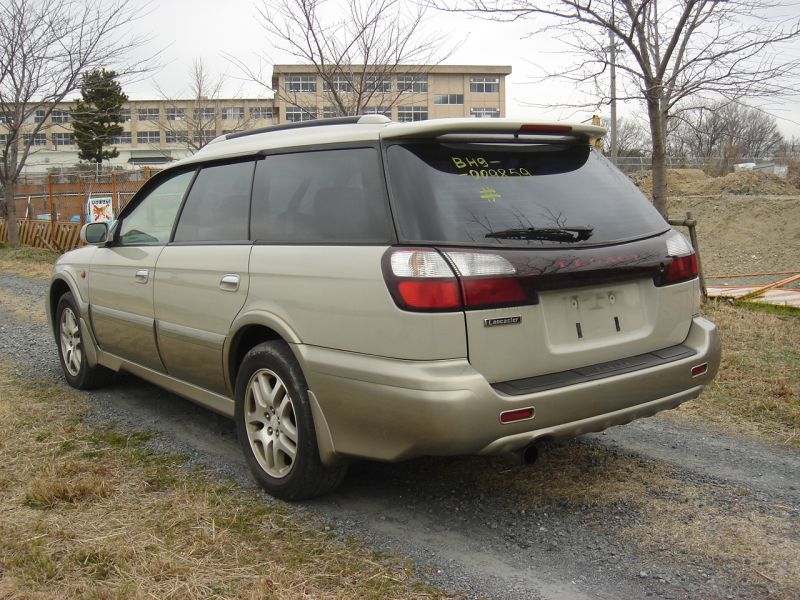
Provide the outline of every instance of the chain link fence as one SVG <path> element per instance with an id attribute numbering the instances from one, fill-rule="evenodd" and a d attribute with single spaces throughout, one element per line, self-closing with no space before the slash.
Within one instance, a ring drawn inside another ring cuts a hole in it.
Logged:
<path id="1" fill-rule="evenodd" d="M 779 175 L 785 177 L 786 170 L 771 159 L 748 157 L 733 159 L 729 157 L 698 157 L 692 158 L 667 156 L 667 169 L 699 169 L 710 175 L 724 175 L 733 171 L 735 165 L 745 163 L 754 164 L 756 169 Z M 651 170 L 651 157 L 624 156 L 616 159 L 615 163 L 618 168 L 627 174 Z"/>

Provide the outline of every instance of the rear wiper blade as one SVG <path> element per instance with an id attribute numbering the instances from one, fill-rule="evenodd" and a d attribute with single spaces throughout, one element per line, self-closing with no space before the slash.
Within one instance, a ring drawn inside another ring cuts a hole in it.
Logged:
<path id="1" fill-rule="evenodd" d="M 503 230 L 486 234 L 486 238 L 552 241 L 565 242 L 575 242 L 588 240 L 591 236 L 593 232 L 593 227 L 589 226 L 578 226 L 567 228 L 538 228 L 534 227 L 526 228 L 519 228 Z"/>

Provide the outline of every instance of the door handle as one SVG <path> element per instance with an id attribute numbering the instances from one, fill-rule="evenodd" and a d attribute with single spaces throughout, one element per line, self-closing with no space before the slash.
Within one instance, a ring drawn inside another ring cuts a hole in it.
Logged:
<path id="1" fill-rule="evenodd" d="M 220 284 L 220 288 L 224 291 L 229 291 L 234 292 L 238 290 L 239 286 L 240 279 L 239 275 L 235 274 L 225 274 L 221 279 Z"/>
<path id="2" fill-rule="evenodd" d="M 134 280 L 138 283 L 146 284 L 148 280 L 149 276 L 148 270 L 144 269 L 140 269 L 135 272 Z"/>

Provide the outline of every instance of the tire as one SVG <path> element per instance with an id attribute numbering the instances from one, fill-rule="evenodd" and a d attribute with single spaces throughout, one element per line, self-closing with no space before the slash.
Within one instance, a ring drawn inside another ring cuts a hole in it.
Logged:
<path id="1" fill-rule="evenodd" d="M 235 417 L 238 437 L 248 464 L 256 480 L 270 495 L 285 500 L 299 500 L 319 496 L 331 491 L 340 484 L 346 473 L 346 465 L 327 467 L 321 464 L 305 377 L 290 348 L 282 341 L 270 341 L 254 347 L 245 355 L 236 378 Z"/>
<path id="2" fill-rule="evenodd" d="M 114 372 L 99 365 L 89 366 L 85 357 L 83 334 L 79 324 L 80 314 L 73 296 L 70 291 L 60 297 L 57 305 L 55 323 L 57 344 L 60 362 L 65 378 L 72 387 L 82 390 L 94 389 L 109 384 L 113 378 Z"/>

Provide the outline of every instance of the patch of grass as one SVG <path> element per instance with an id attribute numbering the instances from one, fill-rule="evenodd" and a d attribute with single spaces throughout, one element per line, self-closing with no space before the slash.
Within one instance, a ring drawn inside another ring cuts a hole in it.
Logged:
<path id="1" fill-rule="evenodd" d="M 90 435 L 90 442 L 94 445 L 99 447 L 103 446 L 113 448 L 129 448 L 142 446 L 141 444 L 150 440 L 153 434 L 147 432 L 124 432 L 107 427 L 97 429 Z"/>
<path id="2" fill-rule="evenodd" d="M 800 308 L 786 305 L 780 305 L 756 302 L 736 301 L 729 305 L 738 309 L 764 313 L 785 317 L 789 317 L 800 318 Z"/>
<path id="3" fill-rule="evenodd" d="M 679 417 L 699 419 L 742 433 L 756 434 L 784 444 L 800 445 L 800 319 L 785 312 L 785 308 L 751 304 L 746 307 L 710 302 L 704 308 L 705 315 L 717 324 L 723 343 L 723 358 L 719 373 L 714 381 L 697 400 L 684 404 L 677 410 L 665 414 Z"/>
<path id="4" fill-rule="evenodd" d="M 47 250 L 22 245 L 14 249 L 0 243 L 0 271 L 22 276 L 45 280 L 49 280 L 52 272 L 53 265 L 58 256 Z"/>
<path id="5" fill-rule="evenodd" d="M 0 364 L 0 515 L 0 597 L 161 598 L 443 598 L 443 594 L 419 584 L 405 562 L 372 554 L 355 541 L 342 541 L 312 524 L 289 507 L 231 483 L 219 482 L 203 470 L 187 468 L 182 457 L 158 455 L 146 446 L 150 434 L 124 432 L 111 427 L 92 427 L 80 419 L 87 409 L 81 394 L 43 382 L 14 377 L 8 364 Z"/>

